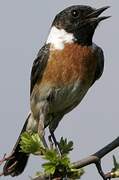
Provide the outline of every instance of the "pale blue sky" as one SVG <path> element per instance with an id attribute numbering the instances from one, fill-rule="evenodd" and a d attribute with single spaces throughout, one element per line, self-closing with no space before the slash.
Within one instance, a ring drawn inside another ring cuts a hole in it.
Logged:
<path id="1" fill-rule="evenodd" d="M 56 131 L 56 134 L 58 138 L 62 136 L 67 137 L 74 142 L 74 150 L 71 154 L 72 160 L 75 161 L 80 159 L 96 151 L 111 141 L 119 135 L 119 84 L 118 80 L 119 74 L 119 58 L 118 54 L 119 32 L 119 1 L 109 0 L 106 1 L 102 0 L 99 1 L 95 0 L 55 0 L 49 1 L 45 0 L 41 1 L 37 0 L 0 0 L 0 123 L 0 154 L 1 158 L 5 152 L 9 153 L 14 145 L 27 115 L 29 108 L 29 100 L 30 72 L 33 61 L 39 49 L 43 44 L 47 37 L 51 23 L 55 15 L 61 10 L 68 6 L 75 4 L 86 4 L 98 8 L 107 5 L 112 7 L 104 13 L 107 15 L 113 15 L 110 19 L 101 23 L 95 32 L 94 41 L 103 48 L 105 55 L 105 69 L 103 75 L 88 92 L 84 99 L 78 107 L 70 113 L 65 116 Z M 7 177 L 2 177 L 1 180 L 28 180 L 30 175 L 34 175 L 34 173 L 40 169 L 41 158 L 32 156 L 29 161 L 27 167 L 22 175 L 15 178 Z M 92 179 L 99 180 L 101 179 L 93 165 L 85 167 L 86 173 L 82 178 L 82 180 L 87 180 Z M 116 154 L 119 159 L 119 154 L 118 149 L 104 158 L 104 169 L 109 171 L 112 167 L 112 154 Z"/>

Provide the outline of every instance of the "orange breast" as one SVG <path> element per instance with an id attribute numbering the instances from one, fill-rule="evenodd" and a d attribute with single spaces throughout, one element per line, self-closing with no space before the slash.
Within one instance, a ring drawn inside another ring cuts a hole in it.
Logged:
<path id="1" fill-rule="evenodd" d="M 49 60 L 46 68 L 40 85 L 42 85 L 45 83 L 49 83 L 54 85 L 55 86 L 59 86 L 66 85 L 75 81 L 79 79 L 80 80 L 85 83 L 90 83 L 93 79 L 96 67 L 96 63 L 97 63 L 95 54 L 93 52 L 91 48 L 92 47 L 82 46 L 81 46 L 75 43 L 76 44 L 66 44 L 63 50 L 59 50 L 51 51 L 49 58 Z"/>

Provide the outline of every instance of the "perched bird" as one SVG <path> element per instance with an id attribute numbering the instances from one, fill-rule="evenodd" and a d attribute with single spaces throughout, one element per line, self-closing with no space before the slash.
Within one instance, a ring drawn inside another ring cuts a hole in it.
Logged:
<path id="1" fill-rule="evenodd" d="M 93 8 L 89 6 L 79 5 L 75 5 L 65 9 L 58 14 L 56 16 L 52 24 L 48 38 L 44 46 L 40 50 L 33 64 L 31 75 L 30 101 L 31 109 L 30 113 L 26 121 L 21 133 L 25 131 L 29 131 L 38 132 L 40 137 L 44 138 L 44 129 L 48 126 L 52 137 L 55 140 L 54 132 L 64 115 L 70 111 L 78 105 L 81 101 L 87 92 L 89 88 L 93 85 L 96 80 L 100 78 L 103 72 L 104 63 L 104 59 L 103 50 L 98 46 L 92 42 L 92 39 L 96 28 L 101 21 L 110 17 L 108 16 L 100 16 L 101 13 L 110 7 L 108 6 L 97 9 Z M 6 161 L 3 170 L 5 176 L 9 175 L 13 176 L 17 176 L 23 172 L 27 162 L 29 155 L 19 151 L 20 147 L 19 143 L 21 138 L 19 137 L 16 144 L 13 149 L 12 154 L 12 158 Z"/>

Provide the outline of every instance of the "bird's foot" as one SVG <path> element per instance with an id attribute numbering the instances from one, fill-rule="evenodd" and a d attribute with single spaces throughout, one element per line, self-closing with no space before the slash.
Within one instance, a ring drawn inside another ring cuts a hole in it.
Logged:
<path id="1" fill-rule="evenodd" d="M 50 149 L 54 149 L 53 148 L 54 143 L 53 143 L 51 135 L 49 135 L 48 138 L 50 146 Z"/>

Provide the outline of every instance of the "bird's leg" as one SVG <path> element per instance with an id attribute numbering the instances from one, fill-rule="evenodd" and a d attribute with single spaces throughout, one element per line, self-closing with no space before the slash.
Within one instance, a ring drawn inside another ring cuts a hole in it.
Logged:
<path id="1" fill-rule="evenodd" d="M 57 141 L 53 131 L 50 131 L 50 136 L 49 137 L 50 145 L 51 143 L 53 148 L 53 141 L 55 146 L 55 147 L 59 155 L 60 154 L 61 155 L 59 144 Z"/>
<path id="2" fill-rule="evenodd" d="M 50 149 L 53 149 L 53 143 L 51 135 L 49 135 L 48 138 L 50 146 Z"/>
<path id="3" fill-rule="evenodd" d="M 46 118 L 47 112 L 47 105 L 43 104 L 42 105 L 40 108 L 39 116 L 38 127 L 38 133 L 42 141 L 45 148 L 48 148 L 47 141 L 46 143 L 45 136 L 45 132 L 44 128 L 45 130 L 44 123 Z"/>
<path id="4" fill-rule="evenodd" d="M 58 125 L 63 116 L 64 115 L 60 114 L 56 116 L 53 116 L 51 122 L 49 124 L 49 133 L 50 131 L 49 141 L 53 148 L 53 144 L 54 144 L 57 151 L 61 156 L 61 152 L 59 144 L 56 139 L 55 134 L 54 136 L 54 132 Z"/>
<path id="5" fill-rule="evenodd" d="M 57 146 L 59 145 L 54 134 L 54 132 L 50 132 L 51 136 L 52 139 L 56 147 Z"/>
<path id="6" fill-rule="evenodd" d="M 101 165 L 101 161 L 99 161 L 96 163 L 95 164 L 99 173 L 103 179 L 103 180 L 107 180 L 108 178 L 107 179 L 102 169 Z"/>
<path id="7" fill-rule="evenodd" d="M 42 116 L 40 116 L 40 119 L 38 125 L 38 133 L 40 137 L 40 138 L 42 141 L 45 148 L 49 148 L 48 147 L 47 143 L 45 139 L 44 125 L 44 117 Z"/>

